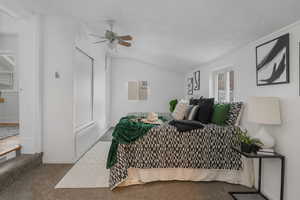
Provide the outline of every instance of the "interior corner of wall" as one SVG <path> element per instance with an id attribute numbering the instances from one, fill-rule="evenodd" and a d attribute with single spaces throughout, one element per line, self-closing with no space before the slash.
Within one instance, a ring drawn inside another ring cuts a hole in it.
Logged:
<path id="1" fill-rule="evenodd" d="M 36 149 L 34 148 L 36 147 L 35 143 L 35 139 L 31 137 L 23 137 L 21 136 L 22 152 L 24 154 L 32 154 L 37 153 Z"/>

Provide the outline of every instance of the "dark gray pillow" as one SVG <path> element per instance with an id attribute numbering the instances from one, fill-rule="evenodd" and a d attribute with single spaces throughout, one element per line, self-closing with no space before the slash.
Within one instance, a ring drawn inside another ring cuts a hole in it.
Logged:
<path id="1" fill-rule="evenodd" d="M 187 120 L 194 120 L 196 118 L 199 108 L 199 107 L 197 104 L 195 107 L 194 105 L 189 113 L 188 118 L 187 116 Z"/>
<path id="2" fill-rule="evenodd" d="M 213 112 L 214 98 L 201 98 L 199 102 L 199 108 L 198 113 L 196 119 L 197 120 L 204 124 L 208 124 L 211 123 L 211 120 Z"/>
<path id="3" fill-rule="evenodd" d="M 203 97 L 202 95 L 199 99 L 195 98 L 192 97 L 189 101 L 189 104 L 192 105 L 198 105 L 200 101 Z"/>
<path id="4" fill-rule="evenodd" d="M 175 127 L 176 127 L 176 128 L 179 132 L 183 132 L 190 131 L 196 129 L 202 129 L 204 127 L 199 121 L 191 120 L 173 120 L 169 122 L 169 124 Z"/>

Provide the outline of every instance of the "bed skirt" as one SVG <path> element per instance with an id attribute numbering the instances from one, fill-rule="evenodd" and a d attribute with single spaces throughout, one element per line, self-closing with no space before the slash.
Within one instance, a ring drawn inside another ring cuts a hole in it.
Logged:
<path id="1" fill-rule="evenodd" d="M 254 175 L 253 160 L 242 157 L 243 166 L 243 170 L 229 170 L 207 169 L 201 169 L 179 168 L 154 168 L 150 169 L 128 168 L 128 177 L 124 180 L 117 184 L 116 187 L 121 187 L 159 181 L 174 181 L 172 180 L 181 181 L 220 181 L 229 183 L 234 184 L 238 184 L 250 187 L 254 187 Z"/>

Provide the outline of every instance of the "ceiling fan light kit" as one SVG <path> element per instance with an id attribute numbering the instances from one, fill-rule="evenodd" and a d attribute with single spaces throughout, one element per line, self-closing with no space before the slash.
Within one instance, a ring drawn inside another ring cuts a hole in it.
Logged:
<path id="1" fill-rule="evenodd" d="M 109 27 L 110 25 L 110 30 L 106 30 L 104 36 L 100 36 L 96 34 L 90 34 L 90 35 L 95 37 L 101 39 L 101 40 L 95 42 L 95 44 L 107 42 L 109 48 L 112 49 L 116 48 L 116 47 L 118 44 L 126 47 L 131 47 L 131 43 L 127 42 L 133 40 L 133 37 L 129 35 L 126 35 L 120 36 L 116 33 L 112 31 L 114 21 L 110 20 L 109 22 L 108 20 Z"/>

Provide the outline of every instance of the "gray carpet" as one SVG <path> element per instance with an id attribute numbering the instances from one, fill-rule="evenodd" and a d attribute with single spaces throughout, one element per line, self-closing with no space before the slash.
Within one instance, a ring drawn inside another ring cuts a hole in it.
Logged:
<path id="1" fill-rule="evenodd" d="M 241 186 L 228 184 L 220 182 L 182 182 L 176 181 L 151 183 L 143 185 L 139 185 L 122 188 L 118 188 L 111 192 L 108 188 L 61 189 L 55 189 L 54 187 L 69 170 L 73 165 L 43 165 L 27 173 L 22 174 L 16 182 L 12 185 L 0 192 L 0 200 L 232 200 L 232 197 L 227 193 L 230 191 L 251 191 L 251 189 Z"/>

